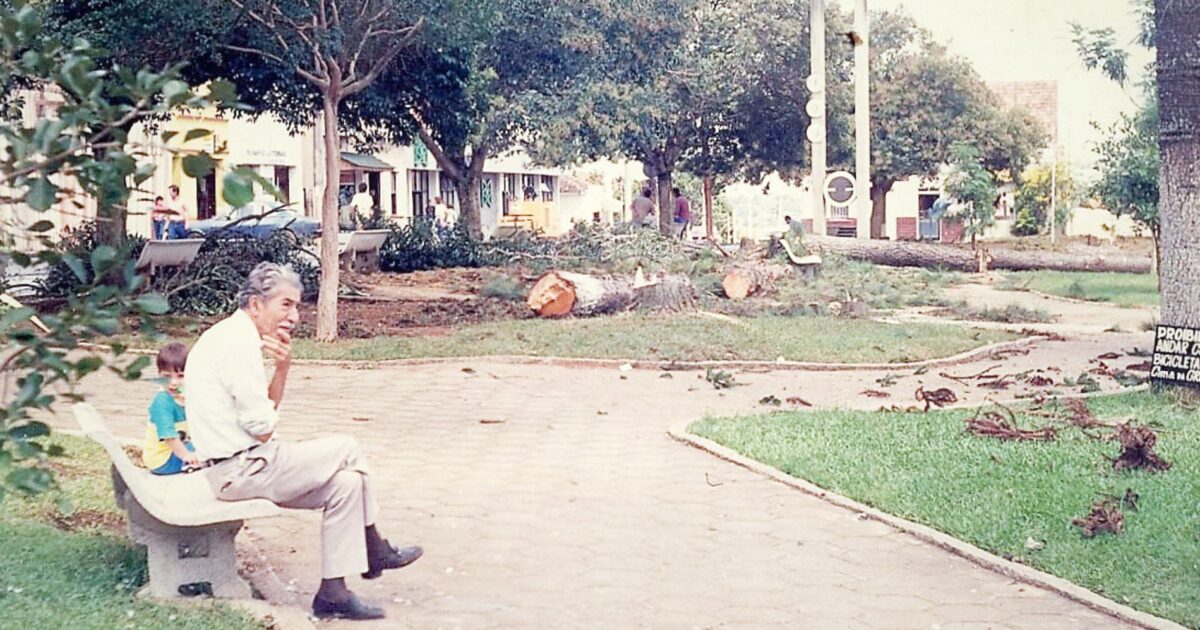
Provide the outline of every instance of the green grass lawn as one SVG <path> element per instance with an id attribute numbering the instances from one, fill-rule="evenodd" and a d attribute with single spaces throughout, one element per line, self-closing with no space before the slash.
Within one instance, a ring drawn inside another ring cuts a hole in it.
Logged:
<path id="1" fill-rule="evenodd" d="M 27 500 L 10 494 L 0 506 L 0 628 L 57 628 L 90 629 L 129 628 L 246 629 L 263 627 L 248 616 L 212 602 L 191 602 L 187 605 L 176 605 L 134 598 L 134 594 L 146 580 L 145 553 L 125 539 L 119 510 L 114 504 L 109 477 L 109 462 L 102 450 L 84 439 L 58 435 L 53 440 L 66 448 L 66 456 L 54 459 L 62 491 Z M 66 498 L 75 508 L 64 513 L 57 503 Z"/>
<path id="2" fill-rule="evenodd" d="M 1033 290 L 1059 296 L 1101 302 L 1108 302 L 1122 306 L 1155 306 L 1159 304 L 1157 275 L 1147 274 L 1042 271 L 1008 273 L 1002 288 L 1016 290 Z"/>
<path id="3" fill-rule="evenodd" d="M 1112 442 L 1089 439 L 1076 429 L 1064 430 L 1056 442 L 1008 442 L 965 434 L 962 421 L 973 412 L 964 410 L 918 414 L 836 411 L 774 414 L 744 418 L 707 419 L 693 425 L 690 430 L 779 469 L 874 507 L 930 526 L 998 554 L 1006 554 L 1139 609 L 1200 628 L 1200 455 L 1200 413 L 1184 410 L 1163 397 L 1145 392 L 1093 399 L 1090 406 L 1098 417 L 1137 419 L 1160 429 L 1159 453 L 1174 466 L 1163 473 L 1112 472 L 1109 460 L 1120 449 Z M 1070 520 L 1085 513 L 1102 492 L 1121 496 L 1129 487 L 1141 496 L 1138 511 L 1126 513 L 1124 534 L 1084 539 Z M 1024 545 L 1029 537 L 1045 542 L 1045 548 L 1031 552 Z"/>
<path id="4" fill-rule="evenodd" d="M 948 356 L 989 343 L 1010 339 L 1014 336 L 1000 331 L 969 330 L 952 325 L 928 324 L 891 325 L 867 320 L 834 319 L 821 317 L 759 317 L 734 320 L 698 315 L 657 316 L 626 314 L 611 317 L 555 320 L 514 320 L 462 327 L 443 337 L 379 337 L 368 339 L 344 339 L 330 344 L 298 339 L 295 349 L 297 359 L 378 360 L 423 357 L 448 357 L 486 355 L 513 355 L 616 359 L 711 360 L 777 360 L 845 362 L 849 363 L 915 361 Z"/>

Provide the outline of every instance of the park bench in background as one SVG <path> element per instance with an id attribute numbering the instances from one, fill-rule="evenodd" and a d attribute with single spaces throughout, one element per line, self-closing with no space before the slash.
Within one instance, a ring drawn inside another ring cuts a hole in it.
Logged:
<path id="1" fill-rule="evenodd" d="M 793 265 L 797 266 L 803 275 L 810 280 L 815 277 L 822 263 L 822 259 L 819 255 L 813 254 L 800 257 L 795 254 L 786 238 L 780 238 L 779 241 L 782 245 L 789 259 Z"/>
<path id="2" fill-rule="evenodd" d="M 244 520 L 279 515 L 283 510 L 271 502 L 259 499 L 231 502 L 217 500 L 203 475 L 198 473 L 157 476 L 133 463 L 109 430 L 99 412 L 89 404 L 81 403 L 73 406 L 74 416 L 85 435 L 102 446 L 113 462 L 113 485 L 117 504 L 125 510 L 131 539 L 147 547 L 149 575 L 148 592 L 155 596 L 172 597 L 209 591 L 216 597 L 244 599 L 251 597 L 251 588 L 238 576 L 235 538 Z"/>
<path id="3" fill-rule="evenodd" d="M 379 251 L 390 233 L 388 229 L 375 229 L 340 233 L 338 254 L 342 268 L 360 273 L 371 273 L 379 270 Z"/>
<path id="4" fill-rule="evenodd" d="M 153 240 L 147 241 L 137 261 L 136 268 L 140 270 L 148 268 L 152 275 L 159 267 L 185 267 L 193 262 L 205 240 L 201 239 L 177 239 L 175 240 Z"/>

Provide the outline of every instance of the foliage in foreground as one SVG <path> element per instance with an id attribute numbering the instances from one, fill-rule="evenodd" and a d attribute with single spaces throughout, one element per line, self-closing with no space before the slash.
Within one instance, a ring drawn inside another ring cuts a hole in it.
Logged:
<path id="1" fill-rule="evenodd" d="M 832 410 L 809 413 L 781 413 L 747 418 L 706 419 L 691 430 L 795 476 L 902 517 L 924 523 L 990 551 L 1038 567 L 1137 608 L 1192 626 L 1200 626 L 1200 611 L 1194 604 L 1200 597 L 1200 516 L 1194 501 L 1200 490 L 1200 413 L 1174 404 L 1171 398 L 1139 392 L 1091 400 L 1095 416 L 1112 421 L 1134 418 L 1159 430 L 1158 452 L 1174 466 L 1164 473 L 1113 472 L 1111 461 L 1119 450 L 1113 442 L 1088 438 L 1080 429 L 1062 428 L 1055 442 L 1009 442 L 966 435 L 963 422 L 974 410 L 906 414 Z M 1122 497 L 1128 487 L 1140 496 L 1137 510 L 1126 513 L 1124 534 L 1086 539 L 1070 523 L 1095 501 L 1109 495 Z"/>

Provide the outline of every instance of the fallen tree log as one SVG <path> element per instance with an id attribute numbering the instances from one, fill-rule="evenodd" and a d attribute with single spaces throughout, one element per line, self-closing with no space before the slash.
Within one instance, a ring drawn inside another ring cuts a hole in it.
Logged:
<path id="1" fill-rule="evenodd" d="M 528 306 L 540 317 L 591 316 L 614 313 L 632 309 L 668 311 L 680 311 L 694 308 L 696 303 L 695 288 L 686 276 L 677 274 L 648 278 L 629 278 L 617 276 L 595 276 L 559 270 L 552 270 L 542 275 L 531 288 L 527 301 Z"/>
<path id="2" fill-rule="evenodd" d="M 722 286 L 727 297 L 733 300 L 742 300 L 749 296 L 775 290 L 775 286 L 778 281 L 792 275 L 792 270 L 782 265 L 762 262 L 756 263 L 740 263 L 731 265 L 727 267 L 722 280 Z"/>
<path id="3" fill-rule="evenodd" d="M 810 249 L 889 266 L 934 268 L 940 266 L 948 269 L 972 272 L 979 272 L 979 260 L 975 252 L 968 248 L 919 242 L 854 239 L 805 235 L 805 245 Z M 981 244 L 988 252 L 988 268 L 1018 271 L 1033 270 L 1084 271 L 1138 273 L 1151 273 L 1151 257 L 1100 255 L 1084 255 L 1037 251 L 1019 251 L 991 245 Z"/>

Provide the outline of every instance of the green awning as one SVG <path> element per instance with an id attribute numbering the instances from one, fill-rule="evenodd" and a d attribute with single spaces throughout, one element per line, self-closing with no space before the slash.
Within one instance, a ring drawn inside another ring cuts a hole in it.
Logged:
<path id="1" fill-rule="evenodd" d="M 362 154 L 347 152 L 342 152 L 341 157 L 344 163 L 342 168 L 358 169 L 372 171 L 390 171 L 394 168 L 389 164 L 371 155 Z"/>

